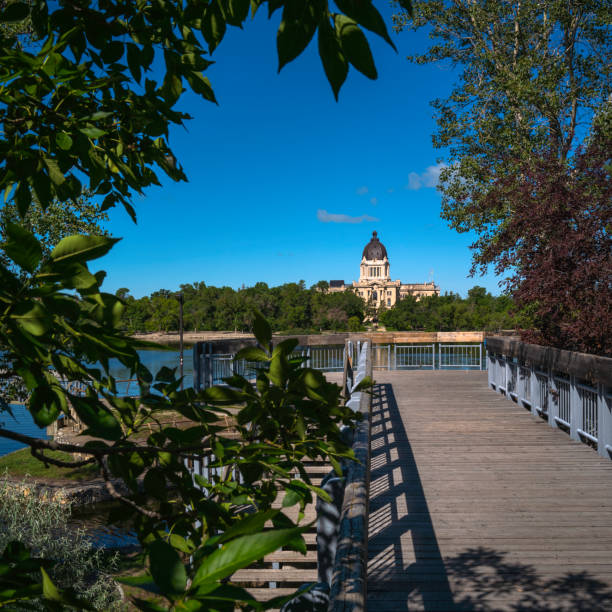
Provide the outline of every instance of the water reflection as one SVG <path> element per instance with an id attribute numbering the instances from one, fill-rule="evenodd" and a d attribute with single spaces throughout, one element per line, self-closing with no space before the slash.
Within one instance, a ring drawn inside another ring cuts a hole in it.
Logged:
<path id="1" fill-rule="evenodd" d="M 70 522 L 75 528 L 80 528 L 84 530 L 88 538 L 94 546 L 99 548 L 128 550 L 139 548 L 140 545 L 130 520 L 122 519 L 119 510 L 121 506 L 116 502 L 106 502 L 75 509 Z"/>
<path id="2" fill-rule="evenodd" d="M 13 416 L 6 412 L 0 413 L 0 427 L 8 429 L 29 436 L 47 439 L 46 428 L 41 428 L 36 425 L 30 413 L 23 404 L 14 404 L 10 406 Z M 25 444 L 12 440 L 0 437 L 0 457 L 26 446 Z"/>
<path id="3" fill-rule="evenodd" d="M 149 369 L 154 376 L 162 367 L 167 367 L 171 369 L 176 368 L 176 375 L 179 375 L 180 352 L 177 350 L 144 350 L 138 352 L 143 365 Z M 193 362 L 191 349 L 184 350 L 184 364 L 183 368 L 184 376 L 184 387 L 189 389 L 193 384 Z M 112 375 L 117 379 L 122 380 L 130 379 L 132 377 L 131 372 L 116 359 L 112 359 L 109 363 Z M 133 389 L 128 387 L 128 383 L 120 383 L 118 386 L 119 393 L 132 393 Z"/>

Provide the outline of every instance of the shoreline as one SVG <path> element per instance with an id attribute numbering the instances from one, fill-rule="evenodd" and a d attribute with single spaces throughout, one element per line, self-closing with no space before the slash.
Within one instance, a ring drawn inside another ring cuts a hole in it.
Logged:
<path id="1" fill-rule="evenodd" d="M 202 342 L 224 340 L 235 340 L 254 339 L 253 334 L 243 332 L 223 331 L 206 331 L 200 332 L 186 331 L 183 335 L 183 340 L 184 344 L 193 344 L 197 342 Z M 152 342 L 164 345 L 178 345 L 180 341 L 179 332 L 150 332 L 148 333 L 142 333 L 132 334 L 131 337 L 138 340 Z"/>

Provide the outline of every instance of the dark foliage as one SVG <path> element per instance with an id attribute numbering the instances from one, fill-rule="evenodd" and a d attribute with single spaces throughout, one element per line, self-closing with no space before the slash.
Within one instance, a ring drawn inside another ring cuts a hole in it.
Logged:
<path id="1" fill-rule="evenodd" d="M 533 159 L 523 165 L 520 177 L 506 176 L 497 180 L 485 203 L 490 208 L 498 207 L 500 201 L 506 202 L 513 211 L 512 216 L 496 230 L 497 238 L 489 241 L 477 262 L 482 266 L 493 263 L 498 273 L 512 272 L 506 286 L 520 307 L 528 308 L 535 318 L 535 328 L 522 333 L 523 340 L 565 349 L 612 356 L 612 204 L 611 169 L 612 131 L 602 118 L 587 146 L 578 151 L 571 163 L 560 160 L 554 156 Z"/>

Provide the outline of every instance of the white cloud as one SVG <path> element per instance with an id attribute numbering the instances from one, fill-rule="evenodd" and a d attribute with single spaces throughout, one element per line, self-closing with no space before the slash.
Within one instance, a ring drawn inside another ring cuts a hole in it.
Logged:
<path id="1" fill-rule="evenodd" d="M 375 206 L 378 204 L 378 199 L 376 197 L 372 197 L 370 200 L 370 203 Z"/>
<path id="2" fill-rule="evenodd" d="M 447 166 L 442 162 L 435 165 L 428 166 L 425 171 L 421 173 L 411 172 L 408 177 L 408 183 L 405 188 L 409 190 L 418 190 L 422 188 L 429 188 L 436 187 L 439 181 L 439 177 L 442 170 Z"/>
<path id="3" fill-rule="evenodd" d="M 353 224 L 365 222 L 373 222 L 380 220 L 365 214 L 360 216 L 355 217 L 343 214 L 338 214 L 328 213 L 326 210 L 320 209 L 317 212 L 317 218 L 320 222 L 327 223 L 348 223 Z"/>
<path id="4" fill-rule="evenodd" d="M 360 186 L 356 191 L 357 194 L 360 195 L 364 195 L 368 193 L 369 191 L 368 187 L 366 186 Z"/>

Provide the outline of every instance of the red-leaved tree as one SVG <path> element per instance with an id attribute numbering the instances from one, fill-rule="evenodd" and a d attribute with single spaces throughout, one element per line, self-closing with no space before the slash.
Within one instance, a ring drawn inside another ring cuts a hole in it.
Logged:
<path id="1" fill-rule="evenodd" d="M 501 228 L 492 229 L 489 242 L 476 263 L 482 266 L 493 264 L 498 274 L 511 274 L 506 282 L 519 308 L 527 309 L 533 317 L 534 327 L 521 333 L 522 340 L 565 349 L 612 356 L 612 204 L 611 171 L 612 143 L 610 121 L 601 120 L 587 144 L 576 153 L 571 163 L 561 161 L 553 156 L 534 159 L 523 165 L 521 175 L 500 177 L 485 204 L 493 210 L 505 201 L 513 212 Z"/>

